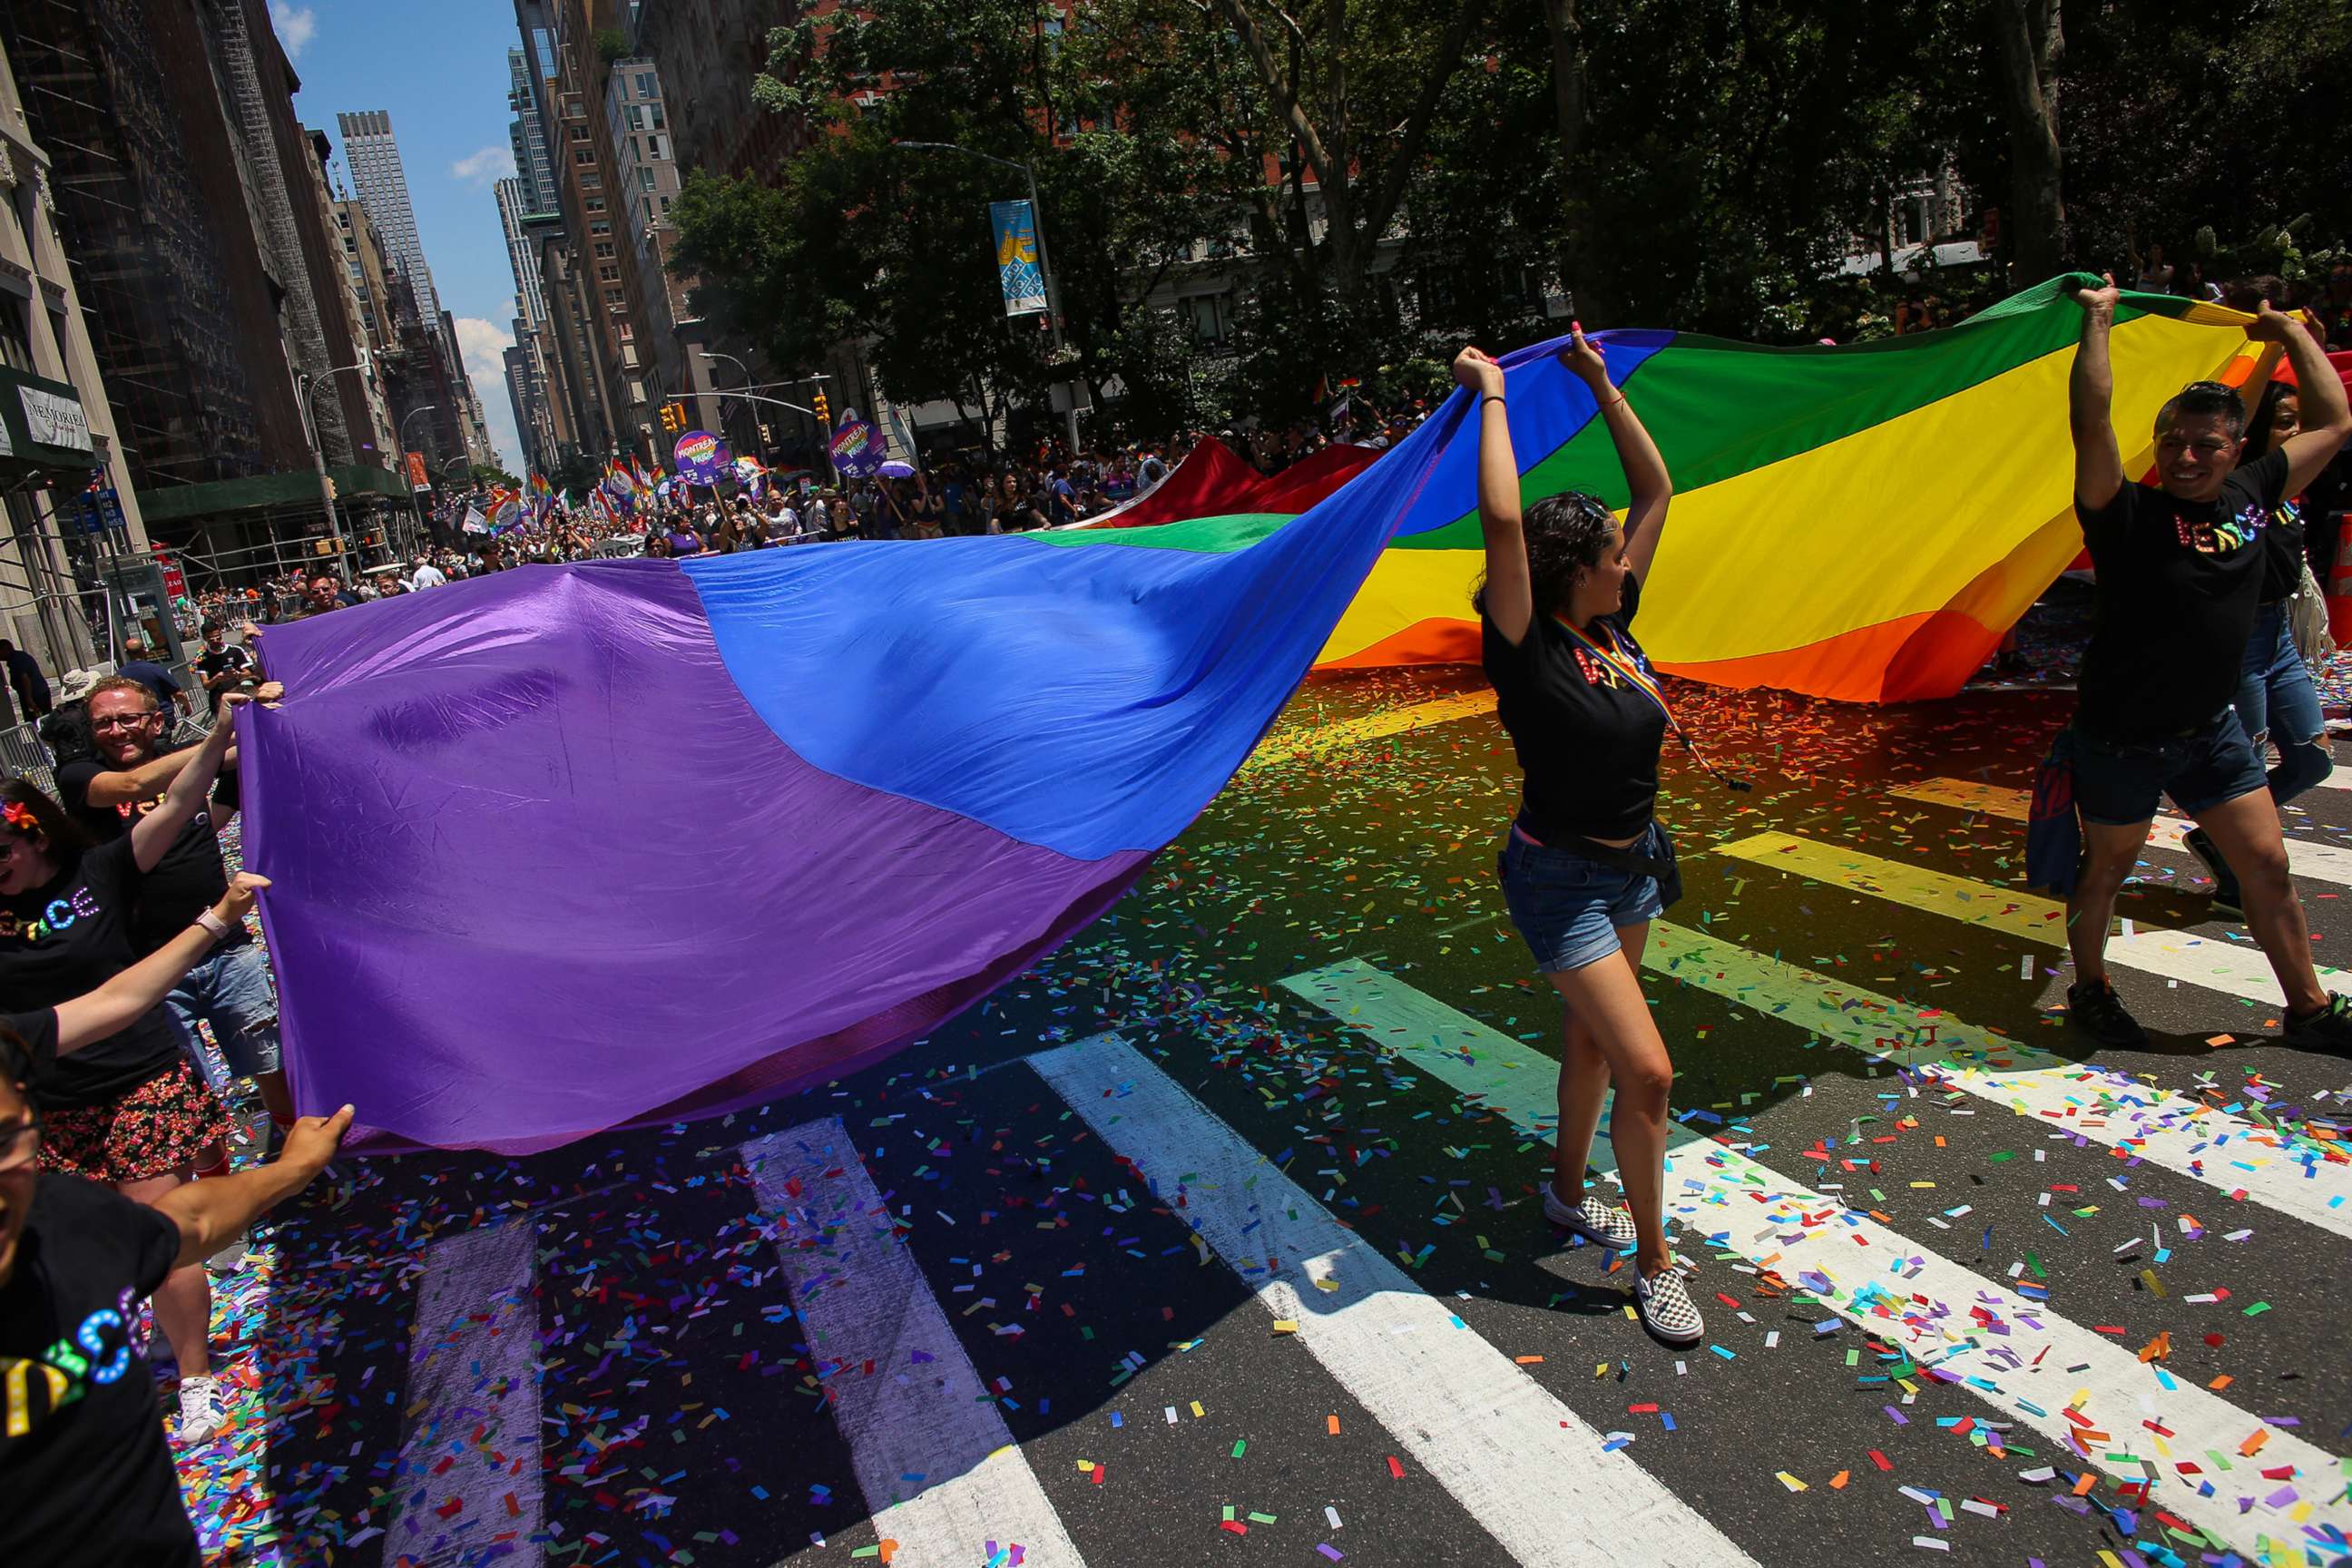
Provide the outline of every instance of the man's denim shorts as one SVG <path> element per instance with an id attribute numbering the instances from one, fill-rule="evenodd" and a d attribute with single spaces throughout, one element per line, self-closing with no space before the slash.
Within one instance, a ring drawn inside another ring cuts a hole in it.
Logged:
<path id="1" fill-rule="evenodd" d="M 2192 816 L 2267 786 L 2267 774 L 2234 710 L 2227 709 L 2191 734 L 2143 742 L 2112 742 L 2075 730 L 2074 767 L 2075 801 L 2084 821 L 2103 826 L 2131 826 L 2146 823 L 2157 814 L 2160 795 L 2168 795 L 2182 814 Z"/>

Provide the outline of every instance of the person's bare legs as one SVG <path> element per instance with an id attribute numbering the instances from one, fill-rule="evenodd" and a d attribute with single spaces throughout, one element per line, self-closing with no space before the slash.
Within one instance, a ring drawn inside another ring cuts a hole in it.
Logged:
<path id="1" fill-rule="evenodd" d="M 152 1296 L 155 1321 L 173 1350 L 182 1378 L 209 1376 L 208 1338 L 211 1299 L 208 1277 L 201 1262 L 173 1269 Z M 118 1193 L 134 1202 L 149 1205 L 192 1177 L 185 1167 L 174 1173 L 114 1184 Z"/>
<path id="2" fill-rule="evenodd" d="M 2268 957 L 2292 1012 L 2307 1015 L 2327 1005 L 2327 993 L 2317 977 L 2311 954 L 2308 928 L 2292 881 L 2277 808 L 2268 788 L 2263 786 L 2195 816 L 2238 879 L 2249 929 Z"/>
<path id="3" fill-rule="evenodd" d="M 1601 1116 L 1610 1083 L 1609 1065 L 1591 1030 L 1563 999 L 1564 1045 L 1559 1085 L 1553 1190 L 1560 1201 L 1571 1208 L 1582 1203 L 1591 1145 Z M 1637 972 L 1646 941 L 1647 921 L 1617 930 L 1628 963 Z"/>
<path id="4" fill-rule="evenodd" d="M 1610 1131 L 1628 1209 L 1636 1231 L 1635 1263 L 1644 1276 L 1663 1272 L 1674 1263 L 1663 1229 L 1664 1155 L 1674 1070 L 1627 952 L 1620 952 L 1582 968 L 1548 975 L 1575 1017 L 1581 1021 L 1607 1068 L 1607 1086 L 1614 1089 Z"/>
<path id="5" fill-rule="evenodd" d="M 2067 900 L 2067 939 L 2078 982 L 2105 983 L 2104 950 L 2118 894 L 2147 844 L 2150 823 L 2123 826 L 2084 823 L 2084 858 L 2074 889 Z"/>

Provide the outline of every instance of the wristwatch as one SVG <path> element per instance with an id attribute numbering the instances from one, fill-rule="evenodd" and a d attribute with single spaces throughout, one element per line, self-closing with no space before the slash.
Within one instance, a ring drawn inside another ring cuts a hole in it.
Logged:
<path id="1" fill-rule="evenodd" d="M 194 923 L 210 932 L 216 942 L 227 940 L 232 934 L 233 928 L 208 908 L 198 912 Z"/>

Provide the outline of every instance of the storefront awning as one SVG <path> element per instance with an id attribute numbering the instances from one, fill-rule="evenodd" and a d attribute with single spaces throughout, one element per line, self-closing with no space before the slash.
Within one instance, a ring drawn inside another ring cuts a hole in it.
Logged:
<path id="1" fill-rule="evenodd" d="M 51 472 L 82 481 L 99 462 L 79 392 L 70 384 L 0 365 L 0 474 L 14 479 Z"/>

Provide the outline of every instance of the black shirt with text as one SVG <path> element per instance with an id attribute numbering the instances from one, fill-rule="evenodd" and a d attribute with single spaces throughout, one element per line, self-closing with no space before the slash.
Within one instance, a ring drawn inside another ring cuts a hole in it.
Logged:
<path id="1" fill-rule="evenodd" d="M 162 859 L 144 879 L 133 910 L 130 934 L 134 951 L 142 957 L 169 942 L 226 892 L 227 876 L 215 821 L 215 811 L 234 808 L 234 797 L 223 797 L 224 782 L 234 784 L 226 775 L 214 786 L 213 809 L 200 809 L 177 835 Z M 162 806 L 169 787 L 158 789 L 150 800 L 92 805 L 88 795 L 92 781 L 110 770 L 99 762 L 85 760 L 67 764 L 57 771 L 58 786 L 65 807 L 94 839 L 104 844 L 127 836 L 134 821 Z M 233 930 L 224 947 L 250 941 L 242 927 Z"/>
<path id="2" fill-rule="evenodd" d="M 1497 715 L 1514 744 L 1524 773 L 1524 808 L 1536 837 L 1549 844 L 1556 834 L 1618 840 L 1636 837 L 1650 826 L 1658 787 L 1658 757 L 1666 726 L 1664 710 L 1627 676 L 1584 647 L 1566 627 L 1551 617 L 1538 616 L 1515 646 L 1482 614 L 1482 664 L 1497 694 Z M 1638 578 L 1627 575 L 1620 610 L 1603 618 L 1645 677 L 1652 673 L 1629 631 L 1641 597 Z M 1596 629 L 1596 640 L 1608 648 L 1611 640 Z"/>
<path id="3" fill-rule="evenodd" d="M 48 883 L 0 901 L 0 1003 L 15 1013 L 52 1007 L 95 989 L 136 961 L 130 940 L 130 916 L 142 879 L 133 858 L 133 840 L 127 835 L 76 855 Z M 181 1058 L 181 1029 L 159 1004 L 125 1028 L 62 1058 L 33 1091 L 44 1109 L 81 1108 L 110 1102 L 175 1065 Z"/>
<path id="4" fill-rule="evenodd" d="M 2139 743 L 2188 733 L 2214 720 L 2231 702 L 2260 597 L 2267 553 L 2263 538 L 2282 501 L 2288 460 L 2275 451 L 2231 473 L 2212 502 L 2181 501 L 2158 487 L 2126 482 L 2105 507 L 2075 506 L 2095 573 L 2097 596 L 2093 633 L 2082 662 L 2077 721 L 2084 731 L 2108 741 Z"/>
<path id="5" fill-rule="evenodd" d="M 201 1560 L 159 1417 L 153 1377 L 131 1343 L 139 1303 L 163 1280 L 179 1253 L 180 1231 L 167 1217 L 84 1178 L 46 1173 L 37 1177 L 12 1275 L 0 1290 L 0 1563 L 14 1568 L 45 1568 L 53 1564 L 106 1564 L 110 1568 L 195 1568 Z"/>

